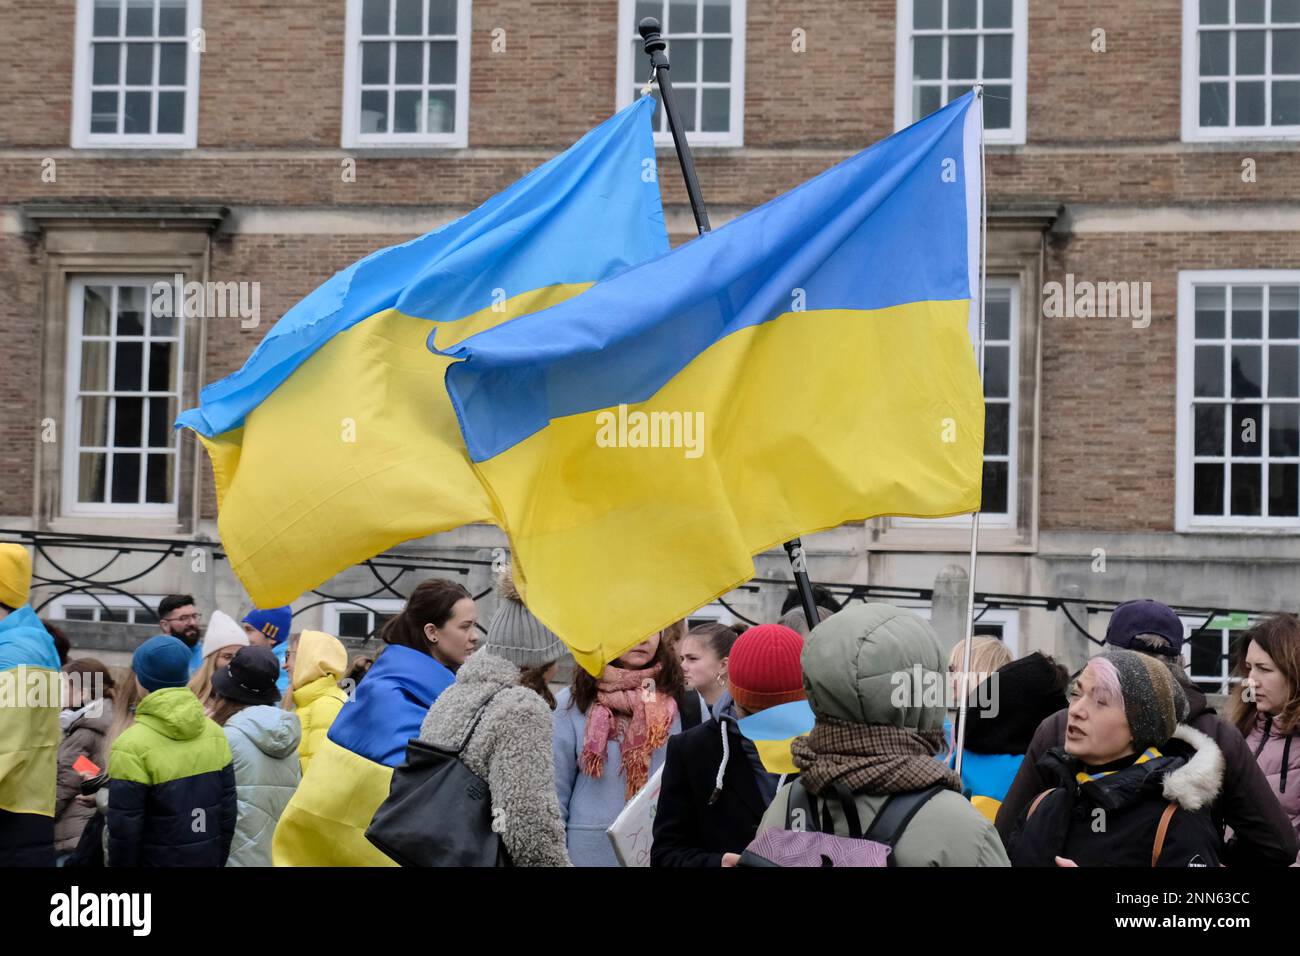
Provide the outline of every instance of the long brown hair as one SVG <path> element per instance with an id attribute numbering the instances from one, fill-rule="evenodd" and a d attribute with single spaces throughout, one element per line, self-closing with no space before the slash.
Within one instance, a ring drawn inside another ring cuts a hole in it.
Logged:
<path id="1" fill-rule="evenodd" d="M 460 600 L 473 597 L 461 584 L 446 579 L 434 578 L 421 582 L 411 593 L 403 610 L 385 623 L 379 635 L 381 641 L 387 645 L 398 644 L 432 657 L 430 644 L 424 633 L 425 625 L 431 623 L 437 628 L 443 627 L 452 616 L 454 607 Z"/>
<path id="2" fill-rule="evenodd" d="M 520 685 L 531 689 L 544 699 L 551 710 L 555 710 L 557 702 L 548 684 L 545 676 L 548 670 L 554 665 L 556 661 L 551 661 L 531 667 L 520 667 Z"/>
<path id="3" fill-rule="evenodd" d="M 654 657 L 645 667 L 661 666 L 655 688 L 658 693 L 677 698 L 685 691 L 685 679 L 678 655 L 675 638 L 679 637 L 684 626 L 680 621 L 659 633 L 659 643 Z M 570 706 L 574 706 L 584 714 L 596 700 L 599 682 L 580 666 L 576 666 L 571 684 L 571 697 Z"/>
<path id="4" fill-rule="evenodd" d="M 209 718 L 220 726 L 224 726 L 230 718 L 247 707 L 252 705 L 226 697 L 215 691 L 212 696 L 212 711 Z"/>
<path id="5" fill-rule="evenodd" d="M 1274 720 L 1279 733 L 1288 734 L 1300 727 L 1300 616 L 1293 614 L 1279 614 L 1264 620 L 1242 634 L 1237 647 L 1238 660 L 1232 675 L 1244 678 L 1247 673 L 1246 653 L 1251 643 L 1255 643 L 1270 657 L 1289 684 L 1290 696 Z M 1249 734 L 1256 722 L 1257 710 L 1255 700 L 1246 700 L 1244 694 L 1245 686 L 1244 681 L 1230 690 L 1231 711 L 1230 720 L 1242 734 Z"/>
<path id="6" fill-rule="evenodd" d="M 123 677 L 115 682 L 115 690 L 113 695 L 114 713 L 113 720 L 106 738 L 106 745 L 110 747 L 120 734 L 135 722 L 135 709 L 145 695 L 132 669 L 127 667 Z"/>

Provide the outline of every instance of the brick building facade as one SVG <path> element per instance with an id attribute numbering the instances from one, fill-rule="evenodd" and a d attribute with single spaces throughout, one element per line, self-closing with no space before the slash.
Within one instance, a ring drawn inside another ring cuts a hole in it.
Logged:
<path id="1" fill-rule="evenodd" d="M 82 451 L 119 440 L 85 409 L 144 400 L 159 413 L 195 404 L 199 387 L 236 370 L 275 318 L 339 267 L 461 215 L 564 147 L 632 96 L 643 71 L 631 39 L 640 14 L 665 17 L 675 82 L 686 92 L 702 188 L 716 225 L 787 190 L 981 80 L 987 89 L 990 327 L 986 356 L 1005 447 L 990 447 L 978 589 L 1017 594 L 1079 594 L 1104 601 L 1146 595 L 1177 603 L 1257 610 L 1290 608 L 1300 541 L 1300 332 L 1291 329 L 1300 294 L 1300 4 L 1292 0 L 860 0 L 391 0 L 259 3 L 235 0 L 64 0 L 39 7 L 0 1 L 0 51 L 9 66 L 0 141 L 0 323 L 7 345 L 0 385 L 0 518 L 4 528 L 216 540 L 211 470 L 188 433 L 151 452 L 148 426 L 122 413 L 138 456 Z M 947 564 L 965 564 L 965 525 L 880 519 L 809 538 L 809 567 L 816 580 L 927 587 Z M 130 283 L 179 274 L 189 279 L 259 284 L 261 325 L 245 330 L 237 318 L 188 320 L 183 332 L 98 341 L 88 329 L 131 301 Z M 1049 283 L 1150 283 L 1146 318 L 1046 315 L 1044 286 Z M 156 394 L 94 396 L 93 363 L 136 345 L 173 369 Z M 205 606 L 238 604 L 244 596 L 222 563 L 198 573 L 176 561 L 137 583 L 151 595 L 191 589 Z M 985 615 L 1020 652 L 1055 647 L 1050 614 L 1022 609 Z M 693 224 L 670 145 L 659 148 L 660 181 L 674 243 L 690 238 Z M 493 528 L 470 528 L 403 548 L 482 558 L 503 541 Z M 769 587 L 733 594 L 735 610 L 769 620 L 784 594 Z M 1220 634 L 1208 632 L 1199 672 L 1217 675 Z M 760 575 L 785 576 L 784 555 L 760 556 Z M 330 586 L 341 594 L 367 591 L 354 570 Z M 474 565 L 470 584 L 481 590 L 488 570 Z"/>

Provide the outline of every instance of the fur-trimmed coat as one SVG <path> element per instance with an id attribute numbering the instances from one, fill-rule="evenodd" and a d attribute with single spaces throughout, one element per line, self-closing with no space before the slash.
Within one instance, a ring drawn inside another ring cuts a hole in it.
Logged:
<path id="1" fill-rule="evenodd" d="M 505 660 L 481 650 L 471 655 L 458 670 L 455 683 L 444 691 L 429 709 L 420 731 L 420 740 L 442 747 L 457 747 L 479 707 L 489 698 L 493 698 L 460 756 L 465 765 L 489 784 L 494 820 L 500 822 L 500 834 L 513 866 L 570 866 L 565 846 L 565 831 L 556 794 L 554 765 L 551 754 L 552 714 L 545 701 L 535 691 L 518 685 L 520 668 Z"/>
<path id="2" fill-rule="evenodd" d="M 1052 789 L 1025 810 L 1007 846 L 1013 866 L 1054 866 L 1056 855 L 1072 860 L 1079 865 L 1150 867 L 1160 819 L 1171 802 L 1176 804 L 1156 866 L 1165 867 L 1218 867 L 1220 837 L 1208 810 L 1221 791 L 1225 764 L 1223 753 L 1211 737 L 1187 724 L 1179 724 L 1172 739 L 1157 749 L 1161 755 L 1093 779 L 1079 779 L 1080 763 L 1059 748 L 1051 748 L 1038 764 Z"/>

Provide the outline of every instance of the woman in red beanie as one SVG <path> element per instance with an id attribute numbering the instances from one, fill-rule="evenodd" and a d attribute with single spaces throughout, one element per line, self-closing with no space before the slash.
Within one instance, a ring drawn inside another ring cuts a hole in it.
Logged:
<path id="1" fill-rule="evenodd" d="M 728 691 L 715 703 L 712 719 L 669 740 L 654 825 L 651 865 L 691 867 L 734 866 L 745 847 L 753 840 L 761 817 L 783 779 L 763 768 L 756 746 L 740 734 L 736 721 L 760 710 L 805 698 L 800 661 L 804 638 L 791 628 L 768 623 L 746 630 L 732 645 L 728 661 Z"/>

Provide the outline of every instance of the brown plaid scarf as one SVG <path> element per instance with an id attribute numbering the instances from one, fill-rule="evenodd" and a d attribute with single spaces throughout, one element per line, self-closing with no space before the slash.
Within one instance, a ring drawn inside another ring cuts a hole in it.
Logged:
<path id="1" fill-rule="evenodd" d="M 806 787 L 816 795 L 836 783 L 842 783 L 852 792 L 893 793 L 924 789 L 941 782 L 950 789 L 961 792 L 961 780 L 949 767 L 934 758 L 944 744 L 942 731 L 916 732 L 889 725 L 866 725 L 819 717 L 811 734 L 792 741 L 791 752 Z"/>

